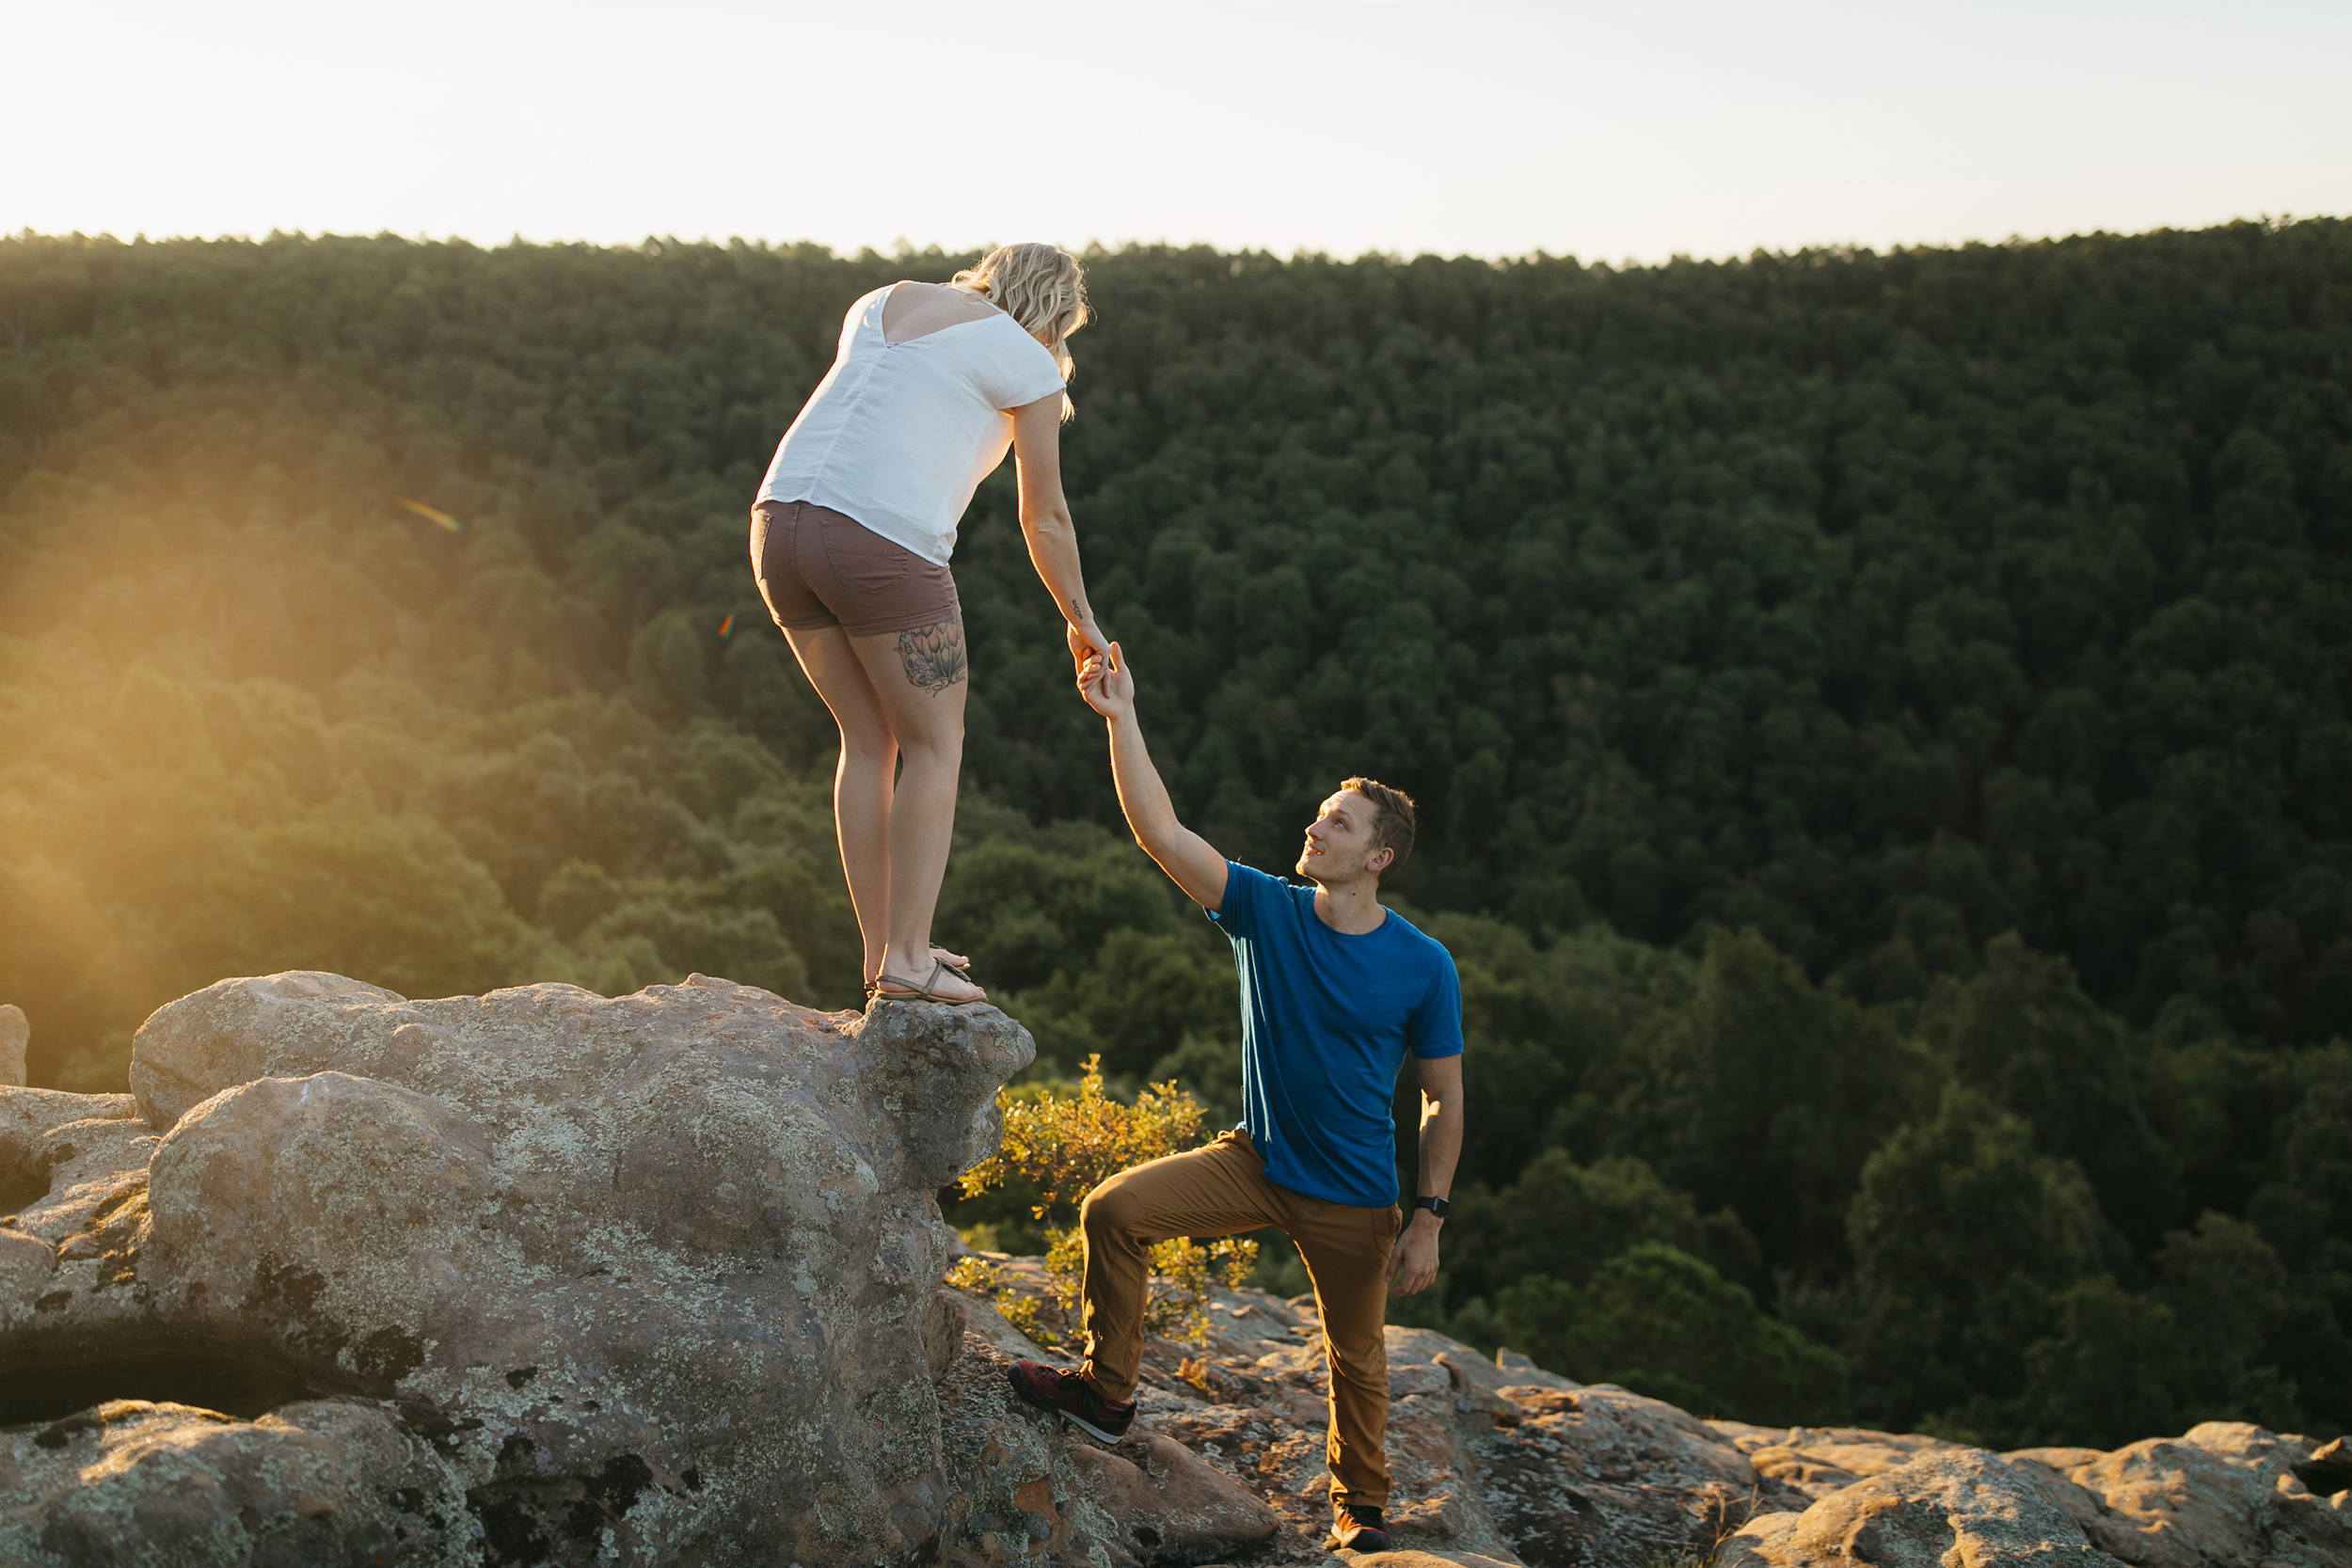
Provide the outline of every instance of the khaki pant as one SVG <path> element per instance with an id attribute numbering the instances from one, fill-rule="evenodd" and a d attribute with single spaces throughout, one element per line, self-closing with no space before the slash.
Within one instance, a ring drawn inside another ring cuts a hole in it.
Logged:
<path id="1" fill-rule="evenodd" d="M 1330 1383 L 1330 1413 L 1327 1448 L 1336 1500 L 1384 1507 L 1390 1491 L 1384 1447 L 1389 1397 L 1383 1329 L 1388 1260 L 1402 1222 L 1400 1209 L 1337 1205 L 1270 1184 L 1246 1133 L 1235 1129 L 1201 1148 L 1156 1160 L 1112 1177 L 1090 1193 L 1080 1212 L 1086 1252 L 1083 1290 L 1088 1357 L 1081 1370 L 1103 1399 L 1132 1399 L 1138 1379 L 1150 1244 L 1178 1236 L 1213 1237 L 1273 1226 L 1296 1243 L 1312 1282 L 1324 1329 Z"/>

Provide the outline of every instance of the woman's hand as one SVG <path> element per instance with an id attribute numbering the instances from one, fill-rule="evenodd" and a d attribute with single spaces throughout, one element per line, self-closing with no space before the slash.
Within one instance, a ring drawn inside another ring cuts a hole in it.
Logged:
<path id="1" fill-rule="evenodd" d="M 1116 663 L 1114 645 L 1104 635 L 1090 616 L 1079 622 L 1066 622 L 1066 641 L 1075 667 L 1081 671 L 1089 657 L 1098 657 Z"/>
<path id="2" fill-rule="evenodd" d="M 1135 694 L 1134 679 L 1118 644 L 1111 643 L 1107 657 L 1096 654 L 1084 659 L 1078 672 L 1077 684 L 1081 696 L 1094 711 L 1107 719 L 1116 720 L 1132 711 Z"/>

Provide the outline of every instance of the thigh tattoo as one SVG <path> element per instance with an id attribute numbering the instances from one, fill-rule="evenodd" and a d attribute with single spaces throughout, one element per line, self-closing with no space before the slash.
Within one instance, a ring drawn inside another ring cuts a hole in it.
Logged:
<path id="1" fill-rule="evenodd" d="M 900 632 L 898 646 L 909 683 L 934 695 L 967 678 L 967 663 L 960 621 L 950 621 Z"/>

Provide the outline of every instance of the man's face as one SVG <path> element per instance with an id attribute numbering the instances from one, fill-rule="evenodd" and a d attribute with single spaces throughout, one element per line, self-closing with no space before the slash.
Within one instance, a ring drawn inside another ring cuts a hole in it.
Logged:
<path id="1" fill-rule="evenodd" d="M 1342 790 L 1323 801 L 1318 816 L 1306 830 L 1303 851 L 1295 868 L 1297 874 L 1321 885 L 1343 884 L 1375 872 L 1392 858 L 1391 850 L 1373 846 L 1375 808 L 1371 800 L 1352 790 Z"/>

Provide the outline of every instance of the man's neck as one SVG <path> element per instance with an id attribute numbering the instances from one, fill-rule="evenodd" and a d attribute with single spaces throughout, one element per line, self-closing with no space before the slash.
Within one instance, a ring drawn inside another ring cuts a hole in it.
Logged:
<path id="1" fill-rule="evenodd" d="M 1328 927 L 1343 934 L 1360 935 L 1378 930 L 1389 913 L 1379 902 L 1376 879 L 1369 879 L 1338 886 L 1318 883 L 1312 905 L 1317 917 Z"/>

